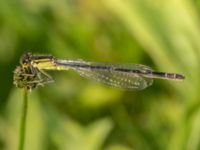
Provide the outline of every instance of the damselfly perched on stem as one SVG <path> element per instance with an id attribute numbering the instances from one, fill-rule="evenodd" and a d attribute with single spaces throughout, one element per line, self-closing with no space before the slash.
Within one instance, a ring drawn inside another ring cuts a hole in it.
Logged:
<path id="1" fill-rule="evenodd" d="M 111 86 L 121 88 L 127 90 L 140 90 L 144 89 L 152 84 L 154 78 L 160 79 L 175 80 L 181 80 L 185 79 L 184 75 L 173 73 L 160 72 L 152 70 L 151 68 L 144 65 L 136 64 L 118 64 L 106 63 L 90 62 L 79 60 L 62 60 L 50 55 L 34 55 L 28 52 L 23 55 L 20 61 L 20 66 L 17 67 L 14 72 L 14 83 L 17 87 L 21 88 L 32 89 L 40 85 L 44 85 L 53 81 L 53 78 L 44 71 L 47 70 L 68 70 L 70 69 L 75 71 L 81 75 L 81 76 L 101 82 Z"/>

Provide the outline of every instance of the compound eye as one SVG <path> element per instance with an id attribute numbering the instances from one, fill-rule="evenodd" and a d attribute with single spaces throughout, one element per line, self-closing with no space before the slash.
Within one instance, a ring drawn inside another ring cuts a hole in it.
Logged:
<path id="1" fill-rule="evenodd" d="M 24 54 L 21 58 L 20 63 L 23 64 L 29 64 L 31 61 L 32 57 L 32 53 L 28 52 Z"/>

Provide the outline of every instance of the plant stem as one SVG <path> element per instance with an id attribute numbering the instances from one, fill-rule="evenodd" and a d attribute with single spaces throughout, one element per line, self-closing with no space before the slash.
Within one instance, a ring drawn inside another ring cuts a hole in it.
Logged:
<path id="1" fill-rule="evenodd" d="M 27 89 L 24 89 L 23 103 L 22 106 L 22 113 L 20 125 L 20 131 L 19 140 L 20 138 L 19 145 L 19 149 L 17 150 L 24 150 L 24 145 L 26 130 L 26 120 L 27 116 L 28 102 L 28 93 Z"/>

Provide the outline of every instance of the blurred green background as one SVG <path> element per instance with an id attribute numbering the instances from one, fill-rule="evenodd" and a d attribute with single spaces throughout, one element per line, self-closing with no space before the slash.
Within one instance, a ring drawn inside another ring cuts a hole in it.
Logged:
<path id="1" fill-rule="evenodd" d="M 102 0 L 98 1 L 88 0 L 0 0 L 0 150 L 17 150 L 19 135 L 19 124 L 21 113 L 23 90 L 15 88 L 12 83 L 13 71 L 18 64 L 20 56 L 25 52 L 29 51 L 37 54 L 51 54 L 62 59 L 81 59 L 91 61 L 144 64 L 150 66 L 156 70 L 171 72 L 182 73 L 186 76 L 186 80 L 182 82 L 160 80 L 156 80 L 152 86 L 142 91 L 124 91 L 106 86 L 83 78 L 73 72 L 48 72 L 56 79 L 54 83 L 33 90 L 29 95 L 29 102 L 26 141 L 26 150 L 185 150 L 200 150 L 200 101 L 199 97 L 200 81 L 200 0 L 170 0 L 166 1 L 160 0 Z"/>

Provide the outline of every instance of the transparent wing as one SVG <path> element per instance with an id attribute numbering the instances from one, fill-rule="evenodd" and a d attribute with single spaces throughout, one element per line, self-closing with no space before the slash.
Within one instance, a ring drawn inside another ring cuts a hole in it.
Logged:
<path id="1" fill-rule="evenodd" d="M 131 72 L 131 70 L 137 69 L 138 70 L 145 72 L 146 70 L 150 70 L 151 69 L 147 67 L 142 65 L 120 65 L 114 64 L 116 65 L 111 64 L 95 63 L 90 63 L 90 67 L 86 68 L 87 67 L 82 67 L 72 68 L 76 71 L 82 76 L 87 78 L 92 79 L 96 81 L 101 82 L 108 85 L 115 87 L 120 88 L 127 90 L 141 90 L 151 85 L 152 85 L 153 81 L 152 79 L 143 77 L 140 74 Z"/>

